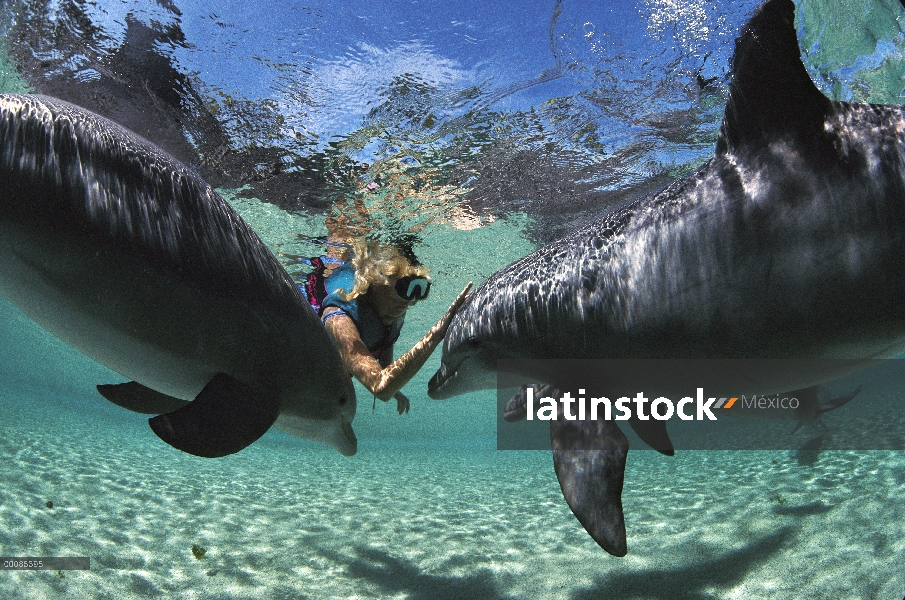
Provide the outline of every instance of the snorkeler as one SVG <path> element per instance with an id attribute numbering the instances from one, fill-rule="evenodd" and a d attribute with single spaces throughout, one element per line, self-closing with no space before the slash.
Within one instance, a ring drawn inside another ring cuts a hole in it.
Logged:
<path id="1" fill-rule="evenodd" d="M 419 263 L 413 252 L 407 247 L 401 250 L 393 246 L 359 238 L 353 243 L 353 256 L 325 279 L 326 296 L 320 303 L 319 311 L 325 327 L 351 374 L 378 398 L 386 402 L 395 396 L 399 414 L 409 411 L 409 399 L 399 391 L 420 369 L 443 338 L 456 312 L 464 301 L 472 285 L 468 284 L 441 318 L 414 347 L 394 361 L 393 346 L 399 336 L 408 308 L 427 297 L 431 286 L 427 269 Z"/>

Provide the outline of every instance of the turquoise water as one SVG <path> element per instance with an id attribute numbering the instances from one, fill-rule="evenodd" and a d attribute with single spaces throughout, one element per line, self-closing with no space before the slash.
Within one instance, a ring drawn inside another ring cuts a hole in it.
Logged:
<path id="1" fill-rule="evenodd" d="M 651 451 L 630 452 L 624 495 L 630 555 L 620 560 L 607 555 L 587 535 L 565 506 L 547 452 L 494 451 L 492 403 L 477 397 L 435 404 L 413 392 L 413 412 L 401 418 L 388 406 L 362 407 L 356 420 L 361 446 L 352 459 L 274 431 L 238 454 L 212 461 L 174 451 L 150 432 L 144 418 L 105 404 L 93 392 L 93 384 L 115 377 L 43 333 L 5 304 L 1 305 L 5 338 L 18 340 L 17 350 L 3 349 L 3 484 L 0 488 L 0 547 L 6 555 L 91 556 L 91 571 L 7 571 L 0 577 L 0 596 L 7 598 L 347 598 L 896 598 L 905 583 L 902 572 L 905 475 L 901 452 L 826 452 L 809 465 L 788 452 L 681 452 L 670 460 Z M 193 544 L 207 549 L 202 560 L 192 557 Z"/>
<path id="2" fill-rule="evenodd" d="M 671 459 L 639 448 L 629 452 L 624 497 L 629 555 L 618 560 L 602 551 L 565 505 L 547 452 L 497 451 L 494 392 L 437 402 L 426 398 L 427 381 L 439 364 L 436 355 L 405 389 L 413 408 L 404 417 L 357 386 L 359 454 L 351 458 L 273 430 L 239 454 L 211 461 L 175 451 L 152 434 L 145 417 L 122 410 L 98 397 L 94 385 L 123 381 L 38 328 L 3 299 L 0 304 L 0 556 L 90 556 L 91 571 L 0 571 L 0 598 L 652 598 L 901 598 L 905 593 L 905 458 L 902 452 L 824 452 L 807 460 L 795 452 L 681 452 Z M 476 282 L 591 216 L 693 167 L 711 153 L 722 109 L 733 39 L 754 3 L 526 3 L 520 12 L 466 1 L 452 6 L 348 3 L 310 8 L 275 0 L 254 6 L 137 2 L 5 2 L 0 91 L 43 90 L 149 107 L 167 99 L 163 83 L 127 93 L 105 82 L 109 72 L 128 80 L 125 61 L 126 34 L 139 47 L 136 23 L 179 24 L 186 40 L 158 35 L 153 45 L 193 87 L 175 85 L 197 165 L 276 253 L 301 254 L 314 250 L 292 234 L 326 234 L 325 218 L 341 198 L 363 198 L 373 218 L 418 230 L 418 255 L 435 276 L 431 299 L 411 310 L 396 352 L 415 343 L 469 280 Z M 837 98 L 879 102 L 900 102 L 903 81 L 903 10 L 897 2 L 821 3 L 810 0 L 798 8 L 802 45 L 815 81 Z M 159 127 L 160 144 L 191 155 Z M 695 91 L 695 73 L 714 82 Z M 372 181 L 381 185 L 375 196 L 364 191 Z M 64 25 L 41 33 L 36 23 Z M 342 169 L 367 161 L 353 176 Z M 402 205 L 386 200 L 404 191 Z M 195 559 L 193 544 L 207 551 Z"/>

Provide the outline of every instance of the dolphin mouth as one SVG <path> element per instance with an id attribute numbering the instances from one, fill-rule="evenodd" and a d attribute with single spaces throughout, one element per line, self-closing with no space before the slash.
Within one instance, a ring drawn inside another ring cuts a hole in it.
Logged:
<path id="1" fill-rule="evenodd" d="M 460 367 L 468 357 L 464 357 L 455 367 L 449 367 L 447 363 L 442 362 L 440 367 L 430 380 L 428 384 L 428 397 L 438 400 L 450 397 L 449 395 L 443 393 L 443 390 L 451 380 L 455 378 Z"/>
<path id="2" fill-rule="evenodd" d="M 291 435 L 330 446 L 345 456 L 351 456 L 357 453 L 357 439 L 352 426 L 352 419 L 341 414 L 327 420 L 301 417 L 297 415 L 282 413 L 277 419 L 275 426 L 281 430 Z"/>
<path id="3" fill-rule="evenodd" d="M 334 446 L 343 456 L 351 456 L 357 453 L 357 438 L 352 427 L 351 422 L 341 415 L 340 418 L 340 428 L 343 438 Z"/>

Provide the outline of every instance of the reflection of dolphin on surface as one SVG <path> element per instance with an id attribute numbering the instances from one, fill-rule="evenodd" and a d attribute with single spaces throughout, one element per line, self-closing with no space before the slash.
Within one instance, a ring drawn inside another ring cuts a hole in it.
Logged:
<path id="1" fill-rule="evenodd" d="M 905 346 L 905 117 L 902 107 L 831 102 L 817 90 L 802 64 L 794 26 L 794 6 L 791 0 L 770 0 L 755 13 L 737 40 L 730 93 L 714 157 L 694 172 L 497 272 L 481 285 L 458 312 L 446 336 L 441 366 L 429 384 L 429 394 L 436 399 L 494 387 L 498 359 L 658 359 L 683 358 L 748 359 L 881 358 L 899 355 Z M 574 514 L 603 549 L 620 556 L 626 552 L 621 492 L 628 441 L 613 421 L 551 421 L 554 462 L 562 490 Z M 833 373 L 798 378 L 787 370 L 759 376 L 765 394 L 805 388 L 833 378 Z M 669 442 L 662 421 L 641 423 L 645 439 Z M 576 382 L 529 370 L 522 374 L 567 390 Z M 645 377 L 639 373 L 635 390 L 644 389 Z"/>
<path id="2" fill-rule="evenodd" d="M 354 389 L 338 355 L 314 312 L 274 256 L 224 200 L 189 169 L 147 141 L 109 121 L 73 105 L 46 97 L 0 95 L 0 292 L 27 315 L 56 336 L 134 382 L 98 388 L 109 400 L 142 413 L 164 408 L 174 411 L 150 419 L 151 427 L 165 442 L 192 454 L 213 457 L 233 453 L 252 443 L 274 424 L 296 435 L 331 445 L 344 454 L 353 454 L 357 446 L 351 424 L 355 411 Z"/>

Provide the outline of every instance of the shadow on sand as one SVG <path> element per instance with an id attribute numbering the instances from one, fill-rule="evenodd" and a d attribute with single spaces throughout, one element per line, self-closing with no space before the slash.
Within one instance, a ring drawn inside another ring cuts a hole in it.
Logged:
<path id="1" fill-rule="evenodd" d="M 749 573 L 782 551 L 783 547 L 796 535 L 797 527 L 784 527 L 774 533 L 738 550 L 727 553 L 715 558 L 694 563 L 686 563 L 667 570 L 645 570 L 617 573 L 600 578 L 594 587 L 576 591 L 571 597 L 575 600 L 628 600 L 633 599 L 656 600 L 710 600 L 721 597 L 721 592 L 742 583 Z"/>
<path id="2" fill-rule="evenodd" d="M 503 592 L 496 576 L 489 569 L 483 568 L 476 569 L 463 576 L 427 574 L 421 571 L 418 566 L 406 559 L 393 556 L 381 550 L 367 547 L 357 547 L 354 551 L 357 557 L 345 555 L 322 549 L 324 555 L 341 564 L 345 564 L 348 576 L 364 580 L 380 589 L 381 594 L 385 596 L 404 594 L 408 600 L 435 600 L 447 598 L 461 600 L 503 600 L 514 597 Z"/>
<path id="3" fill-rule="evenodd" d="M 594 587 L 575 590 L 571 596 L 576 600 L 607 599 L 700 600 L 716 598 L 719 592 L 739 584 L 746 578 L 748 573 L 778 554 L 797 532 L 797 528 L 786 527 L 743 548 L 709 560 L 685 564 L 666 570 L 646 570 L 612 574 L 599 579 Z M 400 595 L 412 600 L 436 600 L 444 598 L 467 600 L 505 599 L 518 597 L 505 591 L 508 585 L 487 568 L 478 568 L 462 576 L 427 574 L 411 561 L 394 556 L 382 550 L 366 547 L 356 547 L 350 555 L 320 548 L 320 552 L 326 557 L 346 567 L 347 576 L 363 580 L 378 588 L 383 595 Z M 601 550 L 601 560 L 618 560 L 604 555 Z"/>

